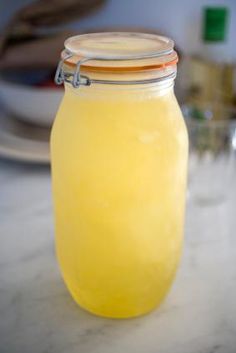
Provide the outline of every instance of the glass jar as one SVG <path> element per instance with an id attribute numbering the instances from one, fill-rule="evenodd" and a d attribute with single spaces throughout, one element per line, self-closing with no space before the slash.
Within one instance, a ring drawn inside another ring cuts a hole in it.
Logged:
<path id="1" fill-rule="evenodd" d="M 53 191 L 55 210 L 56 248 L 60 266 L 64 280 L 73 297 L 80 306 L 98 315 L 116 318 L 134 317 L 149 312 L 160 303 L 167 293 L 173 280 L 180 257 L 182 245 L 188 144 L 184 121 L 173 91 L 173 87 L 176 70 L 177 55 L 173 49 L 173 42 L 167 38 L 155 35 L 134 33 L 100 33 L 71 37 L 65 43 L 65 48 L 55 79 L 59 83 L 65 82 L 65 93 L 52 129 L 51 147 Z"/>
<path id="2" fill-rule="evenodd" d="M 194 201 L 199 205 L 206 206 L 214 205 L 226 201 L 232 192 L 236 168 L 236 123 L 234 117 L 236 117 L 236 110 L 231 107 L 213 103 L 207 105 L 205 109 L 202 107 L 188 105 L 183 107 L 183 113 L 186 119 L 186 123 L 190 140 L 189 155 L 189 201 Z"/>

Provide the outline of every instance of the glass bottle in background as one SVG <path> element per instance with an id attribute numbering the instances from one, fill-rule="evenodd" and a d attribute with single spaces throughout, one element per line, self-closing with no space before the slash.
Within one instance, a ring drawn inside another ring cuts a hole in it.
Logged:
<path id="1" fill-rule="evenodd" d="M 228 8 L 224 7 L 207 7 L 203 9 L 202 26 L 202 44 L 198 54 L 191 57 L 186 60 L 185 71 L 187 72 L 186 97 L 185 102 L 195 107 L 198 112 L 195 118 L 202 117 L 201 111 L 205 111 L 207 106 L 212 108 L 212 114 L 208 115 L 214 120 L 220 120 L 229 118 L 224 115 L 225 107 L 234 105 L 235 99 L 235 89 L 234 85 L 235 79 L 235 65 L 231 56 L 231 51 L 227 42 L 229 22 L 230 17 Z"/>

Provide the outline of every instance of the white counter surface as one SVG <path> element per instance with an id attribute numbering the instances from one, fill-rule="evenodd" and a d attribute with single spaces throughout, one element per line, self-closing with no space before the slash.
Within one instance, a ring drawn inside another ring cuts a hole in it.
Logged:
<path id="1" fill-rule="evenodd" d="M 215 353 L 236 353 L 236 184 L 229 201 L 217 206 L 197 206 L 188 201 L 185 237 L 185 249 L 180 269 L 173 287 L 165 302 L 159 309 L 148 315 L 137 319 L 127 320 L 111 320 L 96 317 L 82 310 L 73 302 L 62 281 L 54 253 L 54 243 L 51 198 L 50 173 L 48 168 L 16 164 L 1 160 L 0 165 L 0 353 Z"/>

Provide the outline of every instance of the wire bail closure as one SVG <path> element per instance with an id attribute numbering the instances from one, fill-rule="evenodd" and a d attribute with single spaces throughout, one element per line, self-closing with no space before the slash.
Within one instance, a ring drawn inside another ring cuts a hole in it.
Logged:
<path id="1" fill-rule="evenodd" d="M 81 74 L 80 72 L 82 64 L 89 61 L 96 60 L 107 61 L 110 59 L 100 58 L 86 58 L 82 59 L 77 62 L 75 72 L 64 71 L 63 66 L 67 60 L 74 56 L 68 51 L 64 58 L 59 61 L 56 71 L 54 80 L 57 85 L 61 85 L 65 82 L 72 84 L 73 88 L 78 88 L 82 85 L 85 86 L 89 86 L 93 83 L 104 84 L 125 85 L 140 84 L 149 84 L 159 82 L 170 79 L 173 80 L 176 76 L 176 71 L 173 72 L 162 77 L 157 77 L 148 79 L 138 80 L 111 80 L 91 79 L 87 76 Z M 118 60 L 113 58 L 110 60 Z M 159 54 L 155 56 L 160 56 Z"/>
<path id="2" fill-rule="evenodd" d="M 82 64 L 87 61 L 92 59 L 83 59 L 78 61 L 76 65 L 76 68 L 73 74 L 68 72 L 64 72 L 63 67 L 64 63 L 74 55 L 70 53 L 68 53 L 64 58 L 60 60 L 56 71 L 54 80 L 57 85 L 61 85 L 65 82 L 67 82 L 71 83 L 74 88 L 79 88 L 80 84 L 81 85 L 89 86 L 91 84 L 90 80 L 87 76 L 83 75 L 80 74 L 80 69 Z"/>

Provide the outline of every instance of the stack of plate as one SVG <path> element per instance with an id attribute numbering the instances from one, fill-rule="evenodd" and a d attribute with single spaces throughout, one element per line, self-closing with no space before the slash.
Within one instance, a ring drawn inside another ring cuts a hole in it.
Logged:
<path id="1" fill-rule="evenodd" d="M 50 163 L 49 148 L 50 129 L 61 99 L 63 94 L 62 90 L 53 88 L 37 87 L 30 86 L 13 83 L 5 80 L 0 80 L 0 98 L 2 103 L 0 107 L 0 157 L 8 158 L 33 163 Z"/>

